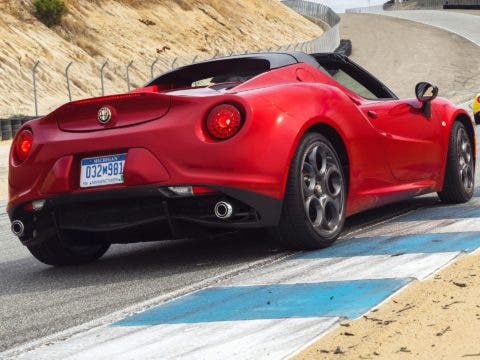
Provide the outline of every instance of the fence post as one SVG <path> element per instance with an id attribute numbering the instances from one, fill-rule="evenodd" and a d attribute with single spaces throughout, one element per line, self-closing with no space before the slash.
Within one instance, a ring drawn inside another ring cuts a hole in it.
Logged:
<path id="1" fill-rule="evenodd" d="M 198 55 L 195 55 L 192 61 L 192 64 L 195 63 L 198 57 Z"/>
<path id="2" fill-rule="evenodd" d="M 219 54 L 219 50 L 217 49 L 214 54 L 212 58 L 213 59 L 215 59 Z"/>
<path id="3" fill-rule="evenodd" d="M 71 90 L 69 75 L 69 70 L 73 62 L 70 62 L 67 66 L 65 70 L 65 74 L 66 78 L 68 93 L 69 100 L 70 102 L 72 101 Z"/>
<path id="4" fill-rule="evenodd" d="M 36 79 L 36 75 L 37 67 L 39 66 L 40 62 L 41 61 L 37 60 L 32 69 L 33 86 L 34 98 L 35 112 L 35 116 L 38 116 L 38 107 L 37 92 Z"/>
<path id="5" fill-rule="evenodd" d="M 152 63 L 150 67 L 151 73 L 151 79 L 155 78 L 154 77 L 154 68 L 157 63 L 159 60 L 158 56 Z"/>
<path id="6" fill-rule="evenodd" d="M 108 63 L 108 61 L 105 61 L 102 65 L 100 69 L 101 77 L 101 93 L 103 97 L 105 93 L 104 88 L 104 70 Z"/>
<path id="7" fill-rule="evenodd" d="M 130 92 L 130 88 L 131 88 L 130 84 L 130 80 L 129 71 L 131 67 L 133 64 L 133 60 L 132 60 L 127 64 L 126 68 L 126 72 L 127 86 L 128 92 Z"/>
<path id="8" fill-rule="evenodd" d="M 177 56 L 172 62 L 171 65 L 171 69 L 173 70 L 178 58 Z"/>

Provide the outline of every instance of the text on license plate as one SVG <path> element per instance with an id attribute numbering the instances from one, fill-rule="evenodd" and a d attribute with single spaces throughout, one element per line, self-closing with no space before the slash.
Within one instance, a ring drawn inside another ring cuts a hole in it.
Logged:
<path id="1" fill-rule="evenodd" d="M 126 159 L 126 154 L 117 154 L 119 155 L 114 155 L 86 158 L 81 160 L 80 185 L 83 188 L 88 187 L 109 185 L 123 183 L 124 181 L 123 173 Z"/>

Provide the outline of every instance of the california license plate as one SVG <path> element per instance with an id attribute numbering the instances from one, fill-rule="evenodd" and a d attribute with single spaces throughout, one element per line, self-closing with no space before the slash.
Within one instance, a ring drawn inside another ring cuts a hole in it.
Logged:
<path id="1" fill-rule="evenodd" d="M 83 188 L 98 186 L 103 186 L 115 184 L 120 184 L 124 182 L 124 178 L 123 174 L 126 157 L 126 154 L 117 154 L 119 155 L 102 156 L 98 157 L 86 158 L 81 160 L 80 187 Z"/>

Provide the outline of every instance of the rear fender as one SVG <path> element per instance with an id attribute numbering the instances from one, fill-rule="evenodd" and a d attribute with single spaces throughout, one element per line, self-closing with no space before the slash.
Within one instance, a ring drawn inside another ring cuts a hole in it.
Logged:
<path id="1" fill-rule="evenodd" d="M 355 182 L 350 181 L 349 188 L 349 198 L 353 198 L 363 188 L 376 186 L 371 179 L 385 178 L 386 174 L 390 175 L 383 151 L 378 151 L 378 147 L 371 145 L 379 143 L 379 135 L 366 119 L 363 114 L 346 94 L 336 87 L 323 84 L 292 84 L 274 87 L 264 90 L 264 98 L 268 97 L 272 107 L 278 109 L 283 118 L 277 116 L 273 134 L 278 139 L 282 139 L 281 147 L 290 146 L 284 155 L 281 179 L 281 190 L 283 195 L 285 191 L 289 171 L 292 160 L 301 138 L 314 126 L 318 124 L 325 124 L 331 127 L 338 133 L 346 147 L 350 165 L 349 167 L 350 179 L 355 179 Z M 357 205 L 353 204 L 353 206 L 349 212 L 355 211 Z"/>

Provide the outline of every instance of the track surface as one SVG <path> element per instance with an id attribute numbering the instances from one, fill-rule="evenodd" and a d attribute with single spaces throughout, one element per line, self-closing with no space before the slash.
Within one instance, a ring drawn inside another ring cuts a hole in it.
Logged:
<path id="1" fill-rule="evenodd" d="M 434 10 L 404 10 L 400 11 L 386 11 L 379 13 L 382 15 L 390 16 L 414 21 L 437 27 L 457 34 L 467 39 L 480 46 L 480 21 L 476 15 L 457 12 Z"/>
<path id="2" fill-rule="evenodd" d="M 280 252 L 277 247 L 260 236 L 236 236 L 200 242 L 191 240 L 129 245 L 114 245 L 99 262 L 85 266 L 65 268 L 52 268 L 37 262 L 10 232 L 7 215 L 3 212 L 0 216 L 0 245 L 3 250 L 0 256 L 0 306 L 2 310 L 0 320 L 0 334 L 1 350 L 69 328 L 164 294 L 166 298 L 181 295 L 199 287 L 212 284 L 221 279 L 227 278 L 250 267 L 259 267 L 289 254 Z M 416 199 L 366 213 L 349 219 L 346 231 L 352 231 L 369 223 L 374 223 L 416 207 L 434 203 L 436 198 L 428 199 Z"/>

